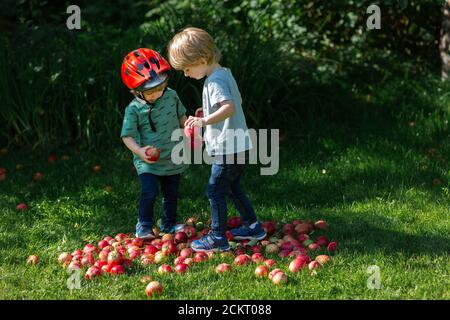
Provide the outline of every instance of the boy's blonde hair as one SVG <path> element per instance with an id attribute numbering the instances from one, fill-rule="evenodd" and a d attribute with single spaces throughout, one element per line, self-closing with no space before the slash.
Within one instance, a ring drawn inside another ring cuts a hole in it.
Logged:
<path id="1" fill-rule="evenodd" d="M 208 65 L 220 61 L 221 55 L 220 51 L 216 46 L 212 37 L 204 30 L 193 27 L 188 27 L 175 35 L 168 44 L 168 51 L 169 61 L 173 68 L 177 70 L 181 70 L 187 67 L 200 63 L 200 59 L 205 59 Z"/>

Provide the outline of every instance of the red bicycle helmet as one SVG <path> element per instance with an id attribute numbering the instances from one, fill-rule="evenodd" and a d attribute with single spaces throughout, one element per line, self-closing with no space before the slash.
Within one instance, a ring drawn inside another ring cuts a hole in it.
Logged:
<path id="1" fill-rule="evenodd" d="M 153 50 L 146 48 L 140 48 L 135 50 L 134 50 L 127 54 L 124 59 L 121 68 L 121 75 L 123 83 L 130 89 L 141 91 L 144 91 L 158 86 L 168 79 L 168 72 L 171 68 L 169 64 L 160 54 Z"/>

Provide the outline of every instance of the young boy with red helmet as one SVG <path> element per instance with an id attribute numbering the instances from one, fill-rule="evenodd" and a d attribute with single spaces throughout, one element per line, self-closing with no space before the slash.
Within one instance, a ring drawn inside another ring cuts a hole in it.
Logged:
<path id="1" fill-rule="evenodd" d="M 170 64 L 157 52 L 147 48 L 139 48 L 127 54 L 122 62 L 121 73 L 122 80 L 135 96 L 126 108 L 121 133 L 121 137 L 126 146 L 134 155 L 134 164 L 141 182 L 141 189 L 136 230 L 136 237 L 147 239 L 153 238 L 154 214 L 153 207 L 161 184 L 161 189 L 163 196 L 163 211 L 160 228 L 163 233 L 171 233 L 182 228 L 182 225 L 176 225 L 176 213 L 180 175 L 186 168 L 185 164 L 174 164 L 171 160 L 171 149 L 179 142 L 170 140 L 173 130 L 183 127 L 186 120 L 186 110 L 176 92 L 168 87 Z M 149 158 L 149 155 L 154 153 L 156 157 Z"/>

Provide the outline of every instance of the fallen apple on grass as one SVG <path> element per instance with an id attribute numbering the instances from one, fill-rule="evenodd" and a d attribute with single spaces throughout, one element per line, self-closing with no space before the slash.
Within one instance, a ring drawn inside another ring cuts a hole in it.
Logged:
<path id="1" fill-rule="evenodd" d="M 235 265 L 246 265 L 250 263 L 252 261 L 250 256 L 246 254 L 241 254 L 236 257 L 234 261 Z"/>
<path id="2" fill-rule="evenodd" d="M 283 271 L 277 273 L 273 276 L 272 281 L 275 285 L 279 285 L 287 283 L 287 277 Z"/>
<path id="3" fill-rule="evenodd" d="M 216 265 L 215 271 L 218 273 L 231 272 L 232 270 L 232 268 L 230 264 L 224 263 L 222 263 L 217 266 Z"/>
<path id="4" fill-rule="evenodd" d="M 258 277 L 264 277 L 268 275 L 269 271 L 267 266 L 263 265 L 259 266 L 255 269 L 255 275 Z"/>
<path id="5" fill-rule="evenodd" d="M 101 276 L 102 274 L 101 268 L 100 268 L 93 266 L 87 270 L 87 271 L 85 275 L 85 279 L 90 280 L 94 279 L 93 278 Z"/>
<path id="6" fill-rule="evenodd" d="M 272 280 L 273 280 L 273 278 L 277 273 L 282 272 L 282 270 L 278 268 L 275 268 L 277 269 L 273 269 L 272 272 L 271 270 L 268 276 L 269 279 Z"/>
<path id="7" fill-rule="evenodd" d="M 173 273 L 173 271 L 172 267 L 166 264 L 161 265 L 158 269 L 158 273 L 161 274 Z"/>
<path id="8" fill-rule="evenodd" d="M 20 203 L 16 206 L 16 210 L 19 211 L 25 211 L 29 208 L 28 207 L 25 203 Z"/>
<path id="9" fill-rule="evenodd" d="M 26 263 L 29 265 L 37 265 L 39 262 L 39 257 L 36 255 L 30 255 L 27 259 Z"/>
<path id="10" fill-rule="evenodd" d="M 322 266 L 329 262 L 331 260 L 330 256 L 326 255 L 320 255 L 316 257 L 315 260 L 316 261 L 322 265 Z"/>
<path id="11" fill-rule="evenodd" d="M 162 285 L 158 282 L 157 281 L 153 281 L 147 284 L 145 291 L 148 297 L 150 298 L 161 295 L 163 293 L 163 289 Z"/>
<path id="12" fill-rule="evenodd" d="M 189 265 L 185 263 L 178 263 L 180 264 L 176 264 L 175 268 L 175 272 L 178 273 L 184 273 L 188 271 L 189 269 Z"/>

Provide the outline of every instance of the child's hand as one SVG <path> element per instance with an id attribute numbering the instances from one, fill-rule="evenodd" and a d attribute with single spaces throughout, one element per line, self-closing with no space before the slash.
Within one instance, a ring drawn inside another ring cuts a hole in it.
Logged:
<path id="1" fill-rule="evenodd" d="M 206 122 L 204 118 L 196 117 L 189 116 L 185 123 L 185 127 L 193 128 L 194 127 L 198 127 L 200 128 L 206 125 Z"/>
<path id="2" fill-rule="evenodd" d="M 154 148 L 151 146 L 144 146 L 146 147 L 139 148 L 137 154 L 144 162 L 151 164 L 158 162 L 156 161 L 150 161 L 148 160 L 148 156 L 146 154 L 146 150 L 150 148 Z"/>

